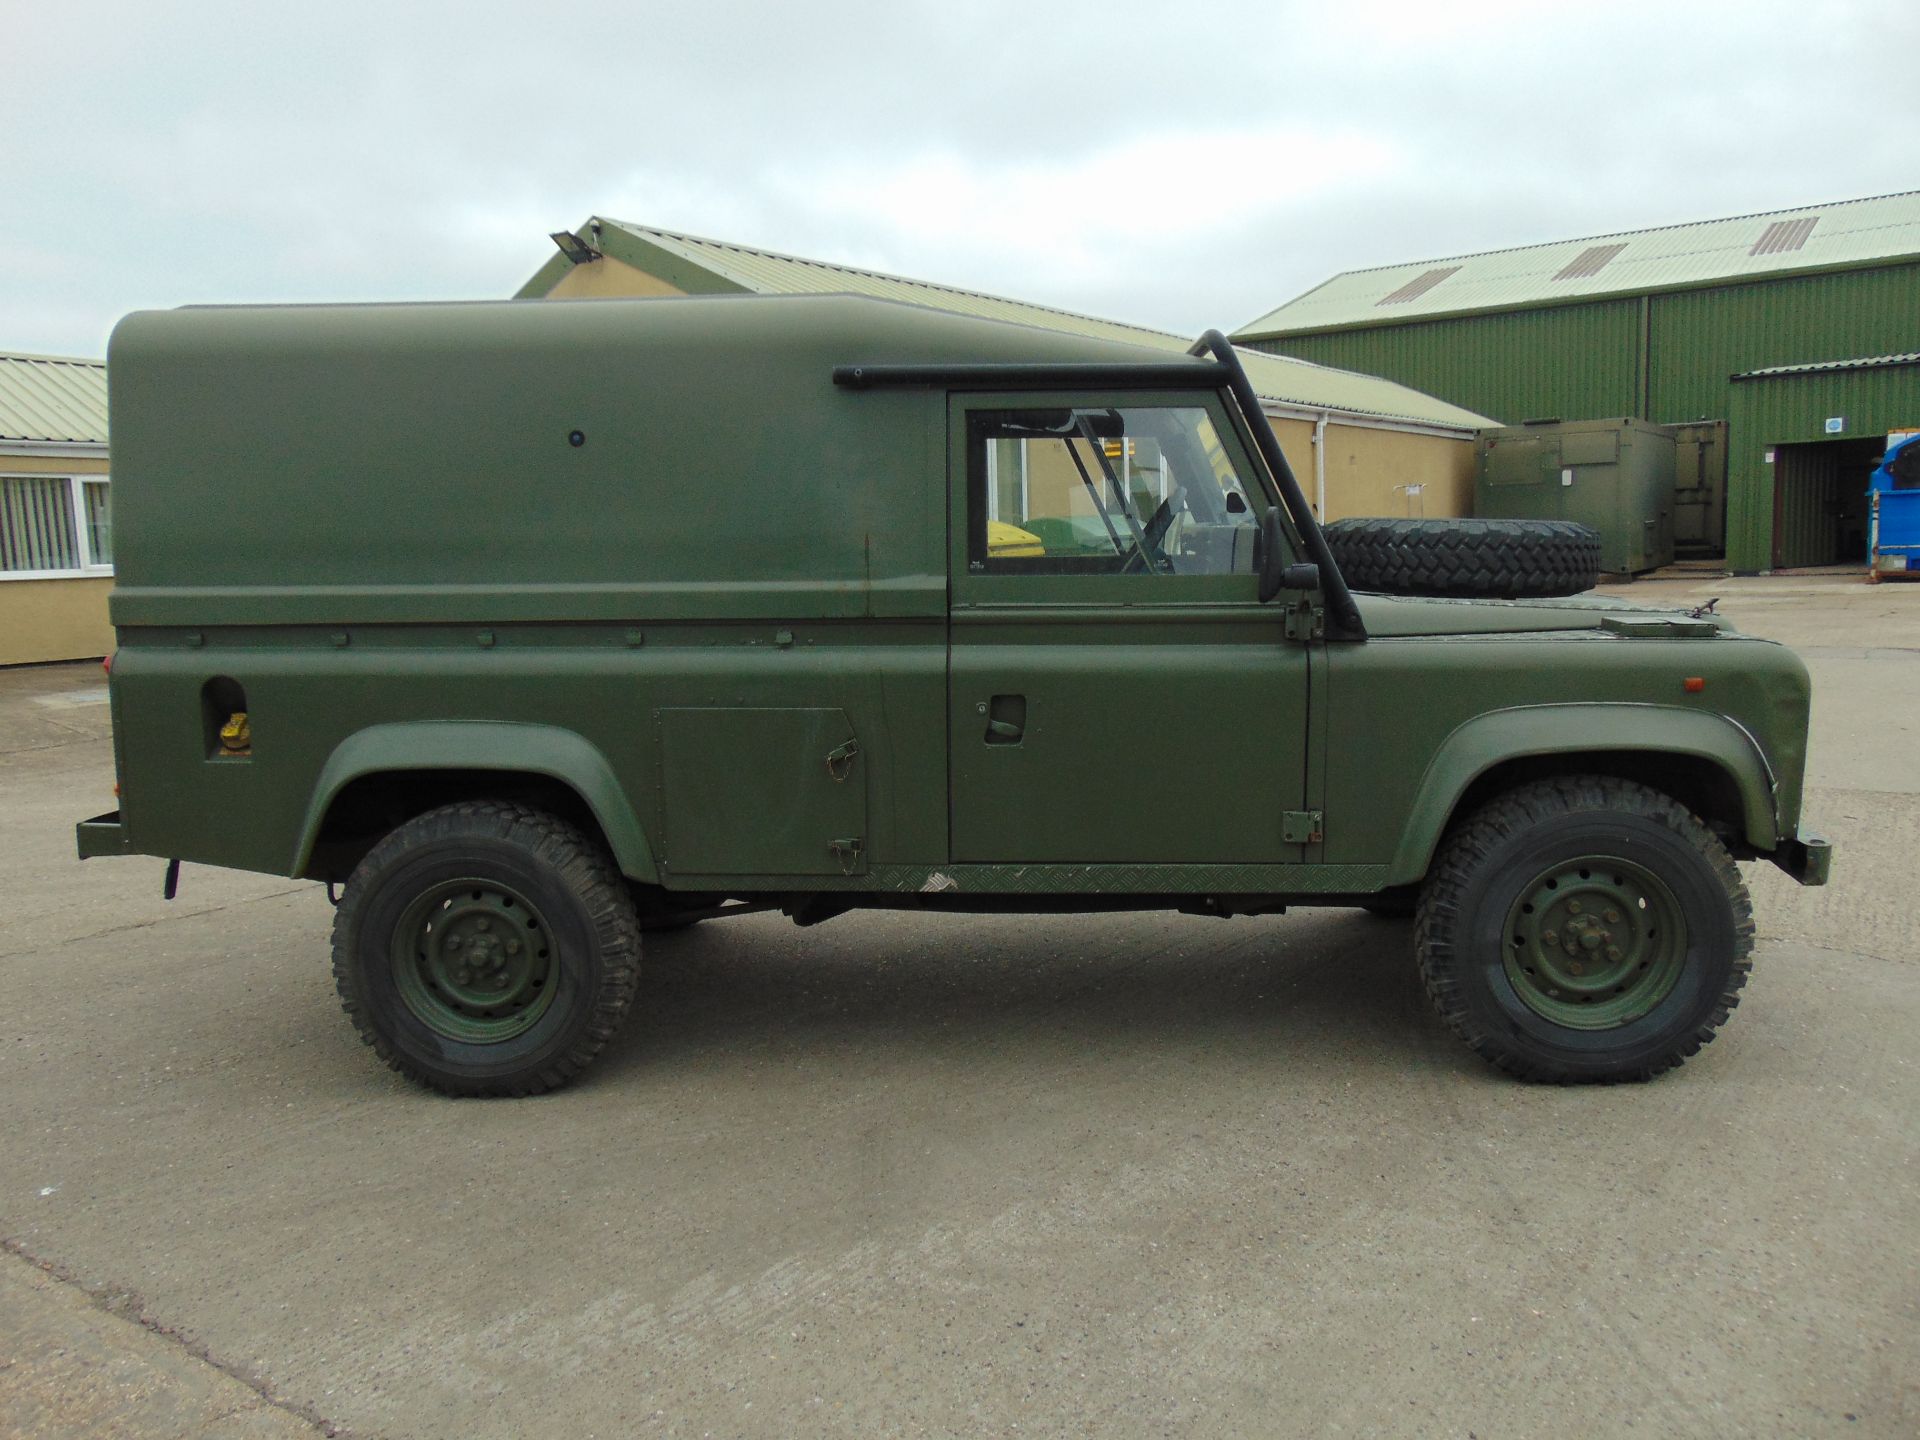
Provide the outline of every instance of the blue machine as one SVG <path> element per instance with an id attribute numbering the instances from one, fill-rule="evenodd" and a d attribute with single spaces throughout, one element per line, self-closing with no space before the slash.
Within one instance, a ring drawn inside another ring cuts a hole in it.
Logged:
<path id="1" fill-rule="evenodd" d="M 1890 577 L 1920 579 L 1920 431 L 1891 443 L 1880 465 L 1871 475 L 1869 495 L 1869 578 L 1875 581 Z"/>

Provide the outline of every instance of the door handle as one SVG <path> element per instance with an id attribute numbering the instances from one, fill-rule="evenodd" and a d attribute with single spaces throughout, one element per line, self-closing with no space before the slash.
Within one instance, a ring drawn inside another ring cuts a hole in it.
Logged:
<path id="1" fill-rule="evenodd" d="M 989 745 L 1016 745 L 1023 740 L 1026 720 L 1027 704 L 1024 695 L 995 695 L 987 704 L 980 707 L 987 715 L 985 743 Z"/>

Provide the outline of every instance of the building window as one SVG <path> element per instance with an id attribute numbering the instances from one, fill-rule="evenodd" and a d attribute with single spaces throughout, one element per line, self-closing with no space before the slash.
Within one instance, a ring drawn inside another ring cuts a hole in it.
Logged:
<path id="1" fill-rule="evenodd" d="M 96 567 L 111 567 L 113 558 L 110 501 L 110 489 L 107 481 L 86 479 L 80 482 L 85 526 L 85 536 L 90 564 Z"/>
<path id="2" fill-rule="evenodd" d="M 38 476 L 0 476 L 0 578 L 32 578 L 107 573 L 112 565 L 110 486 L 106 477 Z"/>

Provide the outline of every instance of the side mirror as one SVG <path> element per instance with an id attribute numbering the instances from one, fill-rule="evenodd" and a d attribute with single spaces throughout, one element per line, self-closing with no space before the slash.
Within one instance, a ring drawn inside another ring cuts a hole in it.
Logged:
<path id="1" fill-rule="evenodd" d="M 1285 564 L 1286 547 L 1280 507 L 1270 505 L 1261 515 L 1256 544 L 1256 569 L 1258 576 L 1258 598 L 1261 603 L 1271 602 L 1282 590 L 1307 591 L 1317 588 L 1322 583 L 1318 566 L 1310 562 Z"/>

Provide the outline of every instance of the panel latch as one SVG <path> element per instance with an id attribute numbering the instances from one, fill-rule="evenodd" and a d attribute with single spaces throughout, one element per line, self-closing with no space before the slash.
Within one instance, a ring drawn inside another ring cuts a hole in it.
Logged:
<path id="1" fill-rule="evenodd" d="M 834 781 L 843 782 L 847 777 L 859 752 L 857 739 L 849 739 L 830 751 L 826 759 L 827 772 Z"/>
<path id="2" fill-rule="evenodd" d="M 827 847 L 839 863 L 844 874 L 851 876 L 858 872 L 863 848 L 863 840 L 859 837 L 830 840 Z"/>

